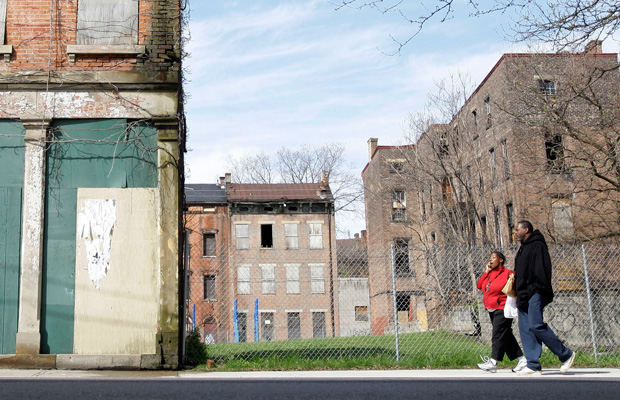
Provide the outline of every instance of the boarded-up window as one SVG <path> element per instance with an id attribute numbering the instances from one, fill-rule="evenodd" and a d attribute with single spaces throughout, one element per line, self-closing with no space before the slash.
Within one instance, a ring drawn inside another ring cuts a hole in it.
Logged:
<path id="1" fill-rule="evenodd" d="M 313 338 L 322 338 L 326 337 L 325 312 L 312 312 L 313 330 Z"/>
<path id="2" fill-rule="evenodd" d="M 286 223 L 284 225 L 285 229 L 286 249 L 298 249 L 298 225 L 295 223 Z"/>
<path id="3" fill-rule="evenodd" d="M 366 306 L 355 306 L 355 321 L 360 322 L 365 322 L 369 320 L 368 315 L 368 307 Z"/>
<path id="4" fill-rule="evenodd" d="M 235 224 L 236 247 L 238 249 L 249 249 L 249 225 L 245 224 Z"/>
<path id="5" fill-rule="evenodd" d="M 325 291 L 324 267 L 324 264 L 309 264 L 311 272 L 311 293 L 324 293 Z"/>
<path id="6" fill-rule="evenodd" d="M 262 287 L 262 294 L 275 294 L 275 264 L 260 264 L 261 269 Z"/>
<path id="7" fill-rule="evenodd" d="M 261 341 L 275 341 L 275 333 L 274 312 L 262 312 L 261 315 Z"/>
<path id="8" fill-rule="evenodd" d="M 285 264 L 286 272 L 286 281 L 287 293 L 291 294 L 295 294 L 300 293 L 299 272 L 299 264 Z"/>
<path id="9" fill-rule="evenodd" d="M 237 290 L 238 294 L 250 294 L 250 266 L 237 266 Z"/>
<path id="10" fill-rule="evenodd" d="M 3 45 L 5 42 L 5 34 L 6 18 L 7 0 L 0 0 L 0 45 Z"/>
<path id="11" fill-rule="evenodd" d="M 139 4 L 138 0 L 79 0 L 78 5 L 77 28 L 77 35 L 76 40 L 78 45 L 128 45 L 137 44 L 138 34 L 138 24 Z"/>
<path id="12" fill-rule="evenodd" d="M 571 200 L 568 198 L 552 198 L 552 213 L 554 226 L 556 235 L 561 239 L 570 239 L 574 235 L 574 231 Z"/>
<path id="13" fill-rule="evenodd" d="M 309 223 L 310 233 L 310 249 L 323 249 L 322 230 L 322 224 L 316 223 Z"/>

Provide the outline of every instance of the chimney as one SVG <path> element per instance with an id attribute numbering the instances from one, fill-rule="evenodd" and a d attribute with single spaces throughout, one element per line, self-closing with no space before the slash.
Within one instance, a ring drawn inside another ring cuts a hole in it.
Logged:
<path id="1" fill-rule="evenodd" d="M 361 236 L 364 241 L 366 241 L 367 237 L 367 230 L 362 230 L 361 232 Z"/>
<path id="2" fill-rule="evenodd" d="M 327 187 L 329 184 L 329 171 L 325 170 L 322 173 L 321 187 Z"/>
<path id="3" fill-rule="evenodd" d="M 359 239 L 360 237 L 359 238 L 359 233 L 355 233 L 354 235 L 354 239 Z"/>
<path id="4" fill-rule="evenodd" d="M 231 183 L 231 173 L 225 173 L 225 183 Z"/>
<path id="5" fill-rule="evenodd" d="M 593 40 L 586 44 L 585 49 L 585 54 L 600 54 L 603 52 L 602 49 L 602 43 L 604 43 L 600 40 Z"/>
<path id="6" fill-rule="evenodd" d="M 377 147 L 378 139 L 376 138 L 370 138 L 368 141 L 369 161 L 371 161 L 374 153 Z"/>
<path id="7" fill-rule="evenodd" d="M 226 188 L 227 184 L 230 184 L 231 182 L 231 173 L 225 173 L 225 176 L 223 177 L 219 177 L 219 183 L 222 189 Z"/>

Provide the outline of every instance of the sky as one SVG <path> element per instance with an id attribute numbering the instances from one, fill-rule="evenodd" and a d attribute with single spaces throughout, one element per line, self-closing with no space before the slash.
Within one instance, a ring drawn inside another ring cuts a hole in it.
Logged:
<path id="1" fill-rule="evenodd" d="M 189 57 L 185 59 L 187 100 L 186 113 L 188 128 L 187 183 L 215 183 L 227 170 L 227 158 L 261 152 L 274 153 L 281 148 L 338 142 L 346 146 L 346 156 L 360 174 L 368 161 L 367 140 L 372 137 L 379 138 L 379 145 L 396 145 L 405 143 L 404 128 L 408 114 L 420 111 L 438 81 L 458 72 L 468 74 L 475 83 L 480 83 L 504 53 L 526 51 L 526 46 L 505 39 L 511 16 L 499 14 L 469 19 L 462 0 L 454 18 L 442 23 L 434 20 L 396 55 L 390 55 L 396 48 L 391 36 L 400 39 L 408 38 L 415 28 L 395 14 L 382 14 L 372 9 L 336 9 L 335 0 L 230 0 L 206 1 L 192 0 L 190 4 L 189 40 L 186 46 Z M 363 218 L 351 219 L 342 223 L 351 235 L 365 228 Z M 421 2 L 411 1 L 410 5 L 418 7 Z M 604 51 L 618 51 L 604 46 Z"/>

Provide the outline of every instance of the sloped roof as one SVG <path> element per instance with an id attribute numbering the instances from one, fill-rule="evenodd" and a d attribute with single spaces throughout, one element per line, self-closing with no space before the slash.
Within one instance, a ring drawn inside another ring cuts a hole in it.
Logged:
<path id="1" fill-rule="evenodd" d="M 227 203 L 226 191 L 218 184 L 185 184 L 185 193 L 186 203 Z"/>
<path id="2" fill-rule="evenodd" d="M 231 201 L 263 201 L 286 200 L 305 200 L 334 201 L 329 186 L 325 186 L 321 183 L 282 184 L 243 184 L 235 183 L 229 185 L 228 192 L 228 199 Z"/>

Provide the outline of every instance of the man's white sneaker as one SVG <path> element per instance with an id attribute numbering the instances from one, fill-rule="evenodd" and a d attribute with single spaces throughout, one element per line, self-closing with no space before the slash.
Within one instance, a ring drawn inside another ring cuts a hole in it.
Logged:
<path id="1" fill-rule="evenodd" d="M 485 362 L 477 364 L 478 368 L 483 369 L 481 370 L 487 371 L 493 373 L 497 372 L 497 369 L 496 360 L 493 359 L 488 357 L 482 357 L 481 355 L 481 359 Z"/>
<path id="2" fill-rule="evenodd" d="M 512 372 L 518 372 L 524 369 L 527 365 L 527 358 L 526 360 L 525 356 L 522 356 L 520 357 L 519 357 L 517 365 L 512 370 Z"/>
<path id="3" fill-rule="evenodd" d="M 528 367 L 524 367 L 523 369 L 516 373 L 520 376 L 537 375 L 542 375 L 542 372 L 539 370 L 533 370 Z"/>
<path id="4" fill-rule="evenodd" d="M 570 358 L 561 365 L 560 370 L 561 373 L 565 373 L 572 367 L 576 354 L 573 350 Z"/>

